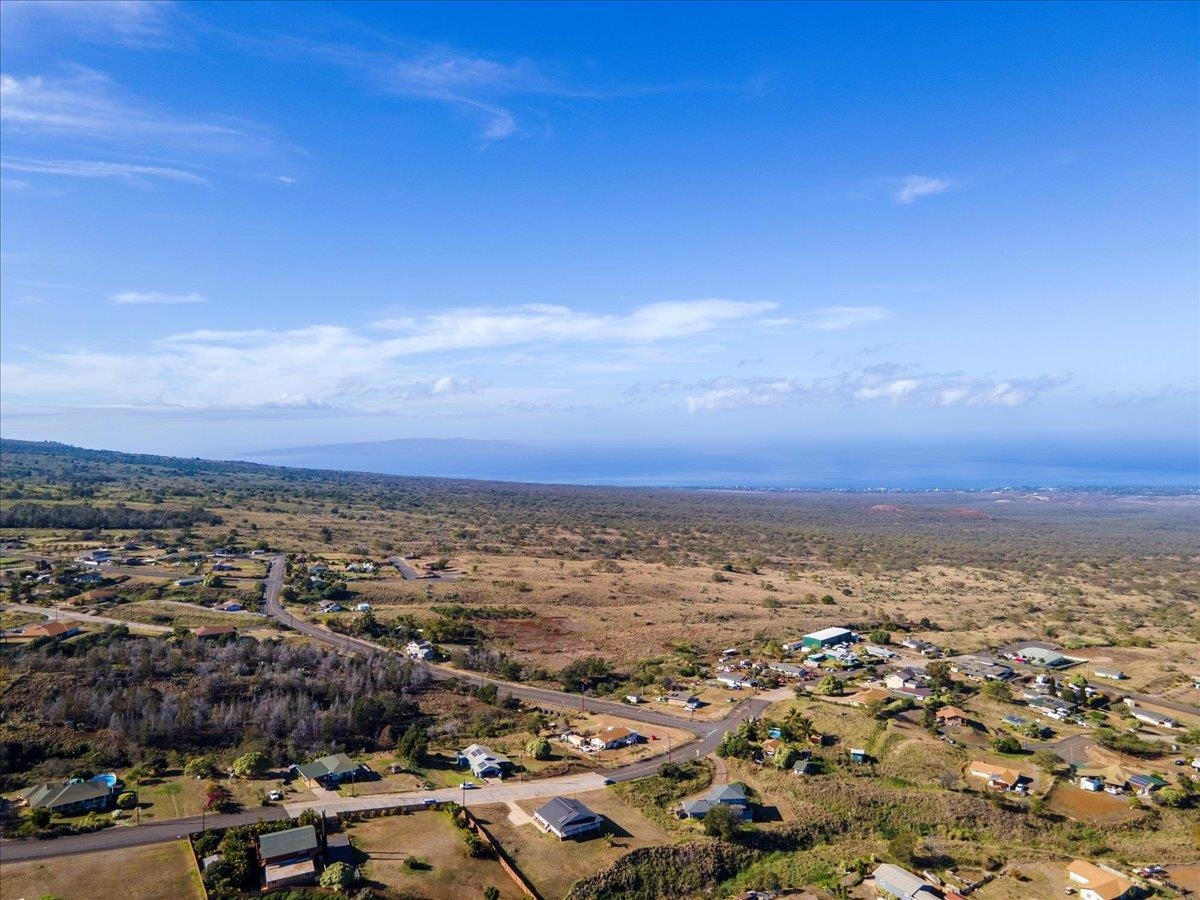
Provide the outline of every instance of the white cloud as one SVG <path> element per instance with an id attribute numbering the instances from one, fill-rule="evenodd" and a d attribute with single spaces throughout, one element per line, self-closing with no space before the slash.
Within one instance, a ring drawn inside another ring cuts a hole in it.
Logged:
<path id="1" fill-rule="evenodd" d="M 143 292 L 128 291 L 115 294 L 110 298 L 112 302 L 121 305 L 168 305 L 202 303 L 208 301 L 205 296 L 196 292 L 183 293 Z"/>
<path id="2" fill-rule="evenodd" d="M 920 199 L 946 192 L 953 186 L 950 180 L 942 177 L 935 177 L 919 175 L 909 175 L 897 181 L 893 194 L 894 201 L 901 205 L 908 205 Z"/>
<path id="3" fill-rule="evenodd" d="M 4 397 L 35 403 L 111 404 L 235 408 L 258 407 L 283 403 L 320 404 L 378 410 L 395 409 L 397 401 L 482 396 L 490 390 L 474 379 L 447 372 L 448 362 L 432 362 L 437 356 L 467 350 L 531 346 L 539 357 L 550 344 L 645 347 L 730 327 L 772 308 L 772 304 L 711 299 L 648 304 L 621 315 L 592 314 L 558 306 L 535 305 L 504 309 L 460 309 L 414 319 L 379 322 L 373 330 L 337 325 L 317 325 L 298 329 L 201 330 L 170 336 L 143 350 L 126 354 L 86 347 L 4 362 Z M 144 299 L 194 296 L 129 292 L 135 299 L 115 302 L 169 302 Z M 409 369 L 433 364 L 444 371 L 431 377 Z"/>
<path id="4" fill-rule="evenodd" d="M 841 330 L 859 325 L 886 320 L 891 316 L 885 308 L 877 306 L 832 306 L 816 310 L 810 315 L 809 326 L 821 330 Z"/>
<path id="5" fill-rule="evenodd" d="M 29 173 L 55 175 L 82 178 L 115 178 L 136 183 L 145 183 L 151 179 L 161 179 L 200 184 L 207 184 L 206 180 L 195 173 L 173 167 L 151 166 L 92 160 L 45 160 L 10 158 L 1 158 L 0 169 Z"/>
<path id="6" fill-rule="evenodd" d="M 803 381 L 791 378 L 715 379 L 689 386 L 683 402 L 691 412 L 809 403 L 871 404 L 884 403 L 895 406 L 948 407 L 1017 407 L 1027 404 L 1046 392 L 1067 382 L 1070 378 L 1063 374 L 1050 374 L 1031 378 L 999 379 L 966 375 L 962 373 L 928 373 L 908 367 L 885 364 L 850 373 Z"/>

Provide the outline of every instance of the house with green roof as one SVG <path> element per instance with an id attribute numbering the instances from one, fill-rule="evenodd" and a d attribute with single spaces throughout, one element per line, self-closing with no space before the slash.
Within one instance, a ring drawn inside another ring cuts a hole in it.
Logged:
<path id="1" fill-rule="evenodd" d="M 344 753 L 339 753 L 319 758 L 311 762 L 291 766 L 291 770 L 304 779 L 309 787 L 328 787 L 352 780 L 361 780 L 368 771 L 363 764 L 357 763 Z"/>

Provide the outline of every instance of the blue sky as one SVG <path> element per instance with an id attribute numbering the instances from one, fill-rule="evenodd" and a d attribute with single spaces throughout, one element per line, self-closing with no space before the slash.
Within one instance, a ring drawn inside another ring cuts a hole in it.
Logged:
<path id="1" fill-rule="evenodd" d="M 456 437 L 620 444 L 917 441 L 1106 441 L 1196 447 L 1200 353 L 1198 6 L 1178 4 L 505 5 L 21 3 L 4 3 L 0 306 L 4 435 L 162 452 L 221 456 L 283 446 L 409 437 Z"/>

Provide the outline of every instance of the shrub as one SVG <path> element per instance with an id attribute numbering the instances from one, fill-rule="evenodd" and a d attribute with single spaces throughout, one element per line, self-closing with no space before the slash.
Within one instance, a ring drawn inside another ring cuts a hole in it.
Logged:
<path id="1" fill-rule="evenodd" d="M 121 792 L 116 801 L 116 806 L 122 810 L 129 810 L 134 808 L 138 802 L 138 798 L 136 792 L 130 791 Z"/>
<path id="2" fill-rule="evenodd" d="M 322 887 L 344 892 L 354 886 L 358 879 L 358 874 L 356 870 L 345 862 L 334 862 L 328 866 L 320 876 L 319 883 Z"/>
<path id="3" fill-rule="evenodd" d="M 548 740 L 542 736 L 529 741 L 526 745 L 525 750 L 527 754 L 538 760 L 543 760 L 548 759 L 551 755 L 551 746 Z"/>
<path id="4" fill-rule="evenodd" d="M 740 818 L 736 812 L 726 804 L 718 803 L 710 809 L 703 819 L 703 828 L 706 835 L 728 841 L 733 841 L 740 835 L 742 824 Z"/>

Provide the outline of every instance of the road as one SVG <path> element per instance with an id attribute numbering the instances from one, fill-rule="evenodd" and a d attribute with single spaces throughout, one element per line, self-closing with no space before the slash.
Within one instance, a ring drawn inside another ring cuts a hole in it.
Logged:
<path id="1" fill-rule="evenodd" d="M 455 679 L 474 685 L 494 684 L 502 693 L 530 702 L 568 708 L 583 708 L 588 711 L 608 714 L 648 724 L 683 729 L 697 735 L 705 735 L 719 724 L 711 721 L 697 720 L 643 707 L 510 682 L 488 676 L 467 672 L 436 664 L 426 663 L 430 676 L 442 680 Z M 263 608 L 267 615 L 314 640 L 335 648 L 372 655 L 378 653 L 394 653 L 398 651 L 361 638 L 337 634 L 293 615 L 285 609 L 279 599 L 283 584 L 285 565 L 283 556 L 274 556 L 264 586 Z M 748 701 L 741 701 L 721 723 L 740 722 L 739 713 Z"/>
<path id="2" fill-rule="evenodd" d="M 169 626 L 147 624 L 53 608 L 49 608 L 26 604 L 12 603 L 1 603 L 0 607 L 8 610 L 39 614 L 49 619 L 55 618 L 94 624 L 107 625 L 127 626 L 132 630 L 140 629 L 157 633 L 169 633 L 173 629 Z"/>
<path id="3" fill-rule="evenodd" d="M 405 580 L 436 580 L 450 582 L 459 581 L 460 575 L 452 572 L 431 573 L 427 575 L 422 575 L 415 570 L 402 558 L 398 556 L 390 556 L 386 561 L 397 569 Z"/>
<path id="4" fill-rule="evenodd" d="M 545 798 L 600 789 L 607 783 L 632 780 L 656 773 L 667 757 L 679 761 L 707 756 L 719 745 L 725 733 L 750 717 L 759 717 L 772 704 L 791 695 L 791 689 L 784 688 L 737 703 L 722 720 L 700 721 L 640 707 L 592 698 L 586 699 L 587 710 L 607 712 L 632 720 L 690 731 L 698 738 L 680 747 L 663 748 L 661 753 L 616 769 L 525 781 L 492 782 L 481 788 L 465 792 L 458 788 L 353 797 L 269 807 L 243 813 L 176 819 L 139 826 L 121 826 L 95 833 L 39 842 L 0 841 L 0 860 L 7 862 L 46 858 L 172 841 L 207 827 L 223 827 L 296 815 L 309 808 L 326 814 L 403 806 L 422 806 L 426 798 L 476 804 Z M 336 634 L 289 614 L 279 601 L 285 572 L 284 557 L 274 556 L 264 584 L 264 608 L 267 614 L 311 638 L 334 647 L 370 654 L 397 652 L 368 641 Z M 526 686 L 433 665 L 428 667 L 435 678 L 456 678 L 473 684 L 494 684 L 504 692 L 528 701 L 573 708 L 582 702 L 578 695 Z"/>
<path id="5" fill-rule="evenodd" d="M 0 863 L 9 863 L 117 849 L 173 841 L 201 831 L 206 827 L 225 827 L 286 818 L 291 814 L 277 805 L 246 812 L 223 815 L 194 816 L 139 825 L 122 825 L 96 832 L 43 841 L 28 841 L 0 840 Z"/>

